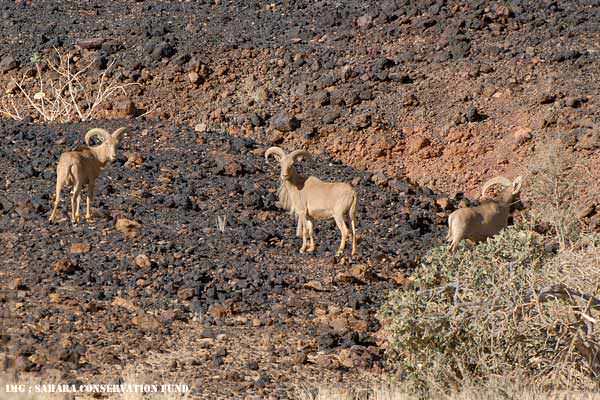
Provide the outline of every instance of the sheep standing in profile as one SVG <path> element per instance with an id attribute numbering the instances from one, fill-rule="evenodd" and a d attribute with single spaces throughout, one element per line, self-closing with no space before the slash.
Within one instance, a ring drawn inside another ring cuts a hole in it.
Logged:
<path id="1" fill-rule="evenodd" d="M 83 187 L 87 184 L 87 197 L 86 220 L 92 221 L 91 205 L 94 195 L 95 181 L 107 163 L 115 161 L 118 146 L 127 128 L 121 126 L 111 134 L 102 128 L 95 128 L 88 131 L 85 136 L 85 142 L 87 146 L 80 147 L 72 151 L 63 153 L 60 157 L 57 166 L 56 194 L 52 212 L 49 219 L 52 223 L 56 220 L 61 191 L 65 185 L 74 185 L 71 194 L 71 221 L 77 224 L 80 220 L 80 193 Z M 95 135 L 103 141 L 100 145 L 92 146 L 90 141 Z"/>
<path id="2" fill-rule="evenodd" d="M 311 252 L 315 249 L 313 230 L 313 220 L 333 218 L 342 234 L 341 242 L 336 254 L 339 258 L 343 253 L 350 233 L 345 221 L 346 213 L 350 217 L 352 232 L 352 255 L 356 255 L 356 228 L 357 194 L 353 187 L 347 183 L 333 182 L 324 182 L 313 176 L 306 178 L 299 175 L 294 168 L 294 162 L 302 158 L 311 157 L 307 151 L 297 150 L 287 154 L 279 147 L 270 147 L 265 153 L 265 159 L 272 155 L 278 159 L 281 169 L 280 175 L 281 183 L 278 193 L 280 207 L 289 210 L 291 214 L 297 217 L 297 234 L 301 232 L 302 236 L 302 245 L 300 252 Z"/>
<path id="3" fill-rule="evenodd" d="M 460 241 L 467 239 L 475 242 L 479 242 L 495 235 L 507 226 L 511 208 L 512 205 L 519 201 L 519 194 L 521 189 L 522 177 L 518 176 L 513 182 L 503 176 L 498 176 L 487 181 L 484 185 L 482 191 L 482 200 L 479 206 L 473 207 L 461 208 L 451 213 L 448 218 L 448 224 L 449 228 L 447 238 L 451 242 L 450 251 L 455 252 Z M 496 184 L 500 184 L 506 187 L 499 195 L 497 199 L 485 199 L 486 192 L 491 186 Z"/>

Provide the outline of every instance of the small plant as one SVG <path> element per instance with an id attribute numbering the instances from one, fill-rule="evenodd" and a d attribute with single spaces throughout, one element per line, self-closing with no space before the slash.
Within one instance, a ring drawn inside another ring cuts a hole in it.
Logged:
<path id="1" fill-rule="evenodd" d="M 31 64 L 35 67 L 35 73 L 26 73 L 19 79 L 13 79 L 12 83 L 15 90 L 6 91 L 0 99 L 0 114 L 16 120 L 21 120 L 28 114 L 32 116 L 36 115 L 46 122 L 68 122 L 76 120 L 87 121 L 94 118 L 98 110 L 99 106 L 118 93 L 127 94 L 126 87 L 140 84 L 134 83 L 120 84 L 111 75 L 115 60 L 111 61 L 106 69 L 98 76 L 91 76 L 90 69 L 94 63 L 94 59 L 81 68 L 77 70 L 71 53 L 61 53 L 55 49 L 55 57 L 42 58 L 38 53 L 33 53 L 30 59 Z"/>
<path id="2" fill-rule="evenodd" d="M 226 224 L 226 216 L 222 215 L 224 216 L 217 216 L 217 226 L 218 230 L 222 233 L 224 233 Z"/>

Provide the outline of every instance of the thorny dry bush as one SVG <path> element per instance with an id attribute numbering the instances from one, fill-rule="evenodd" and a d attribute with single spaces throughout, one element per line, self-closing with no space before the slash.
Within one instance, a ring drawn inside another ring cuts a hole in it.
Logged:
<path id="1" fill-rule="evenodd" d="M 584 160 L 558 140 L 551 139 L 542 145 L 527 167 L 528 178 L 525 187 L 530 204 L 529 214 L 533 223 L 547 225 L 551 235 L 555 237 L 558 242 L 560 249 L 565 249 L 577 243 L 581 234 L 585 232 L 585 227 L 577 217 L 577 212 L 588 204 L 591 199 L 598 199 L 600 195 L 600 186 L 595 184 L 589 168 Z"/>
<path id="2" fill-rule="evenodd" d="M 469 250 L 462 249 L 454 256 L 448 253 L 447 246 L 434 247 L 415 272 L 414 288 L 392 292 L 380 315 L 387 334 L 389 360 L 397 367 L 400 374 L 417 389 L 429 391 L 433 388 L 458 387 L 465 384 L 476 385 L 498 376 L 551 389 L 597 389 L 600 370 L 600 292 L 600 236 L 589 236 L 581 238 L 578 250 L 566 250 L 556 255 L 546 252 L 543 237 L 522 227 L 512 227 L 504 230 L 495 237 Z"/>
<path id="3" fill-rule="evenodd" d="M 57 122 L 62 123 L 76 121 L 87 121 L 93 119 L 102 104 L 117 94 L 127 95 L 126 88 L 138 83 L 120 83 L 113 75 L 114 60 L 100 73 L 94 72 L 91 68 L 95 61 L 84 62 L 76 58 L 70 53 L 62 53 L 55 49 L 55 52 L 43 58 L 36 53 L 31 59 L 33 66 L 19 78 L 14 77 L 0 98 L 0 115 L 17 120 L 21 120 L 28 116 L 37 117 L 46 122 Z"/>

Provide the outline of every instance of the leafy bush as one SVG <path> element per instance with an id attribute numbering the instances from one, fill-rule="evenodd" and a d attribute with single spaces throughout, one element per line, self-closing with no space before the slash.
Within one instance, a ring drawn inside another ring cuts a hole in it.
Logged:
<path id="1" fill-rule="evenodd" d="M 553 256 L 545 252 L 543 238 L 537 234 L 518 227 L 510 227 L 491 239 L 469 250 L 461 250 L 452 257 L 445 246 L 433 248 L 415 272 L 414 288 L 392 292 L 380 315 L 388 340 L 388 358 L 404 377 L 420 388 L 482 383 L 497 376 L 508 377 L 558 388 L 596 388 L 599 370 L 599 333 L 593 329 L 599 320 L 591 314 L 600 307 L 600 301 L 584 293 L 598 293 L 600 278 L 600 253 L 596 242 L 588 241 L 578 250 Z"/>

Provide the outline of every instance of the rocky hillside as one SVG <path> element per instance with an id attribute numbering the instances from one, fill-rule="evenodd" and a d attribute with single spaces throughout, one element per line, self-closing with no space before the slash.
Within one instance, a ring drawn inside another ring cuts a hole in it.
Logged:
<path id="1" fill-rule="evenodd" d="M 598 166 L 597 72 L 599 57 L 597 20 L 600 8 L 596 1 L 545 1 L 536 5 L 527 2 L 433 1 L 386 0 L 381 2 L 291 1 L 204 1 L 180 3 L 145 1 L 111 3 L 95 2 L 68 2 L 62 5 L 24 1 L 3 5 L 1 35 L 9 39 L 0 45 L 0 68 L 4 83 L 28 66 L 33 53 L 43 54 L 53 47 L 73 49 L 80 63 L 92 58 L 99 72 L 112 60 L 116 60 L 118 80 L 144 85 L 106 108 L 107 117 L 148 114 L 144 117 L 227 130 L 230 134 L 324 153 L 360 169 L 383 172 L 390 178 L 407 177 L 438 190 L 452 192 L 476 189 L 484 178 L 499 173 L 514 174 L 547 138 L 557 136 Z"/>
<path id="2" fill-rule="evenodd" d="M 0 88 L 0 111 L 20 109 L 19 121 L 1 119 L 0 176 L 0 311 L 9 324 L 0 341 L 2 364 L 27 376 L 53 377 L 62 382 L 116 381 L 137 370 L 139 381 L 177 381 L 191 385 L 197 398 L 290 398 L 298 388 L 336 382 L 358 384 L 386 377 L 377 311 L 391 288 L 402 286 L 424 252 L 443 241 L 447 215 L 465 194 L 475 198 L 484 179 L 499 174 L 528 174 L 530 160 L 546 150 L 545 142 L 556 139 L 589 167 L 589 183 L 600 177 L 600 135 L 598 66 L 600 61 L 600 1 L 398 1 L 204 1 L 182 2 L 136 1 L 42 2 L 20 0 L 0 3 Z M 339 235 L 332 220 L 317 224 L 317 253 L 301 256 L 292 217 L 275 207 L 278 166 L 264 162 L 264 149 L 271 145 L 311 151 L 316 157 L 298 168 L 325 179 L 352 182 L 360 195 L 359 257 L 333 258 Z M 130 128 L 117 160 L 99 180 L 95 224 L 71 225 L 66 218 L 67 189 L 63 194 L 62 222 L 50 225 L 47 220 L 54 189 L 56 161 L 61 152 L 80 145 L 85 131 L 94 126 Z M 47 123 L 32 109 L 18 87 L 22 84 L 32 96 L 57 75 L 45 63 L 67 56 L 83 87 L 96 87 L 103 77 L 127 87 L 94 110 L 94 121 Z M 586 217 L 595 214 L 592 197 Z"/>

